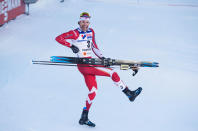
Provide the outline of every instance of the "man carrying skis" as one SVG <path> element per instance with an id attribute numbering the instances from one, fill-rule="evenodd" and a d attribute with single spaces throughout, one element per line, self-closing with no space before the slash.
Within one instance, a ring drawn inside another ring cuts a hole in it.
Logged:
<path id="1" fill-rule="evenodd" d="M 69 47 L 74 52 L 72 53 L 76 53 L 78 57 L 89 58 L 96 56 L 101 59 L 106 59 L 101 53 L 95 41 L 95 34 L 93 29 L 89 28 L 90 22 L 90 16 L 87 12 L 83 12 L 80 16 L 78 23 L 80 27 L 74 30 L 71 30 L 56 37 L 56 41 L 65 46 Z M 95 128 L 95 124 L 88 119 L 88 113 L 92 103 L 96 95 L 97 91 L 97 87 L 96 76 L 104 76 L 109 77 L 112 79 L 116 86 L 120 87 L 123 93 L 128 97 L 130 101 L 134 101 L 137 96 L 141 93 L 142 89 L 141 87 L 133 91 L 130 90 L 124 83 L 120 78 L 119 76 L 113 69 L 105 67 L 96 67 L 98 66 L 92 67 L 88 67 L 89 65 L 85 66 L 85 65 L 78 64 L 78 69 L 82 74 L 84 76 L 85 82 L 88 88 L 89 92 L 86 102 L 85 106 L 82 113 L 81 117 L 79 121 L 79 124 L 84 125 L 84 124 Z M 70 42 L 66 41 L 68 40 L 72 41 Z M 137 69 L 134 70 L 137 71 Z"/>

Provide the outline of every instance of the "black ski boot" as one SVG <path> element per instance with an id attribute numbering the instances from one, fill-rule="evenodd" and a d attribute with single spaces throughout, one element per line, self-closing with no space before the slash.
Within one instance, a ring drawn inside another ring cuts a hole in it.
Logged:
<path id="1" fill-rule="evenodd" d="M 79 121 L 79 124 L 82 125 L 87 125 L 91 127 L 95 127 L 96 125 L 89 120 L 88 117 L 88 111 L 87 110 L 83 110 L 81 117 Z"/>
<path id="2" fill-rule="evenodd" d="M 133 102 L 137 96 L 141 93 L 142 89 L 140 86 L 138 89 L 137 89 L 133 91 L 129 90 L 127 86 L 123 91 L 127 96 L 131 102 Z"/>

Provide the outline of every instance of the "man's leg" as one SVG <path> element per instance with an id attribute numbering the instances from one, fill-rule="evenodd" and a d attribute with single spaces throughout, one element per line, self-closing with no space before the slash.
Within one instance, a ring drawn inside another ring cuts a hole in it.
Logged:
<path id="1" fill-rule="evenodd" d="M 86 102 L 86 110 L 89 110 L 91 106 L 92 102 L 94 99 L 96 95 L 97 91 L 97 84 L 95 75 L 84 75 L 85 82 L 89 90 L 89 92 Z"/>
<path id="2" fill-rule="evenodd" d="M 91 122 L 88 118 L 88 113 L 93 101 L 96 95 L 97 90 L 97 86 L 96 79 L 95 75 L 89 75 L 83 74 L 85 81 L 86 84 L 89 90 L 89 93 L 86 101 L 86 105 L 83 109 L 83 111 L 80 119 L 79 122 L 81 125 L 85 124 L 89 126 L 95 127 L 95 124 Z"/>
<path id="3" fill-rule="evenodd" d="M 100 75 L 102 71 L 103 72 L 107 72 L 108 73 L 115 84 L 117 86 L 121 88 L 121 89 L 124 93 L 129 99 L 129 100 L 133 102 L 137 96 L 141 93 L 142 89 L 141 87 L 137 88 L 136 90 L 132 91 L 128 88 L 120 78 L 118 74 L 116 74 L 118 73 L 112 70 L 114 69 L 108 68 L 99 68 L 97 67 L 95 68 L 101 71 L 95 71 L 97 72 L 96 75 Z"/>

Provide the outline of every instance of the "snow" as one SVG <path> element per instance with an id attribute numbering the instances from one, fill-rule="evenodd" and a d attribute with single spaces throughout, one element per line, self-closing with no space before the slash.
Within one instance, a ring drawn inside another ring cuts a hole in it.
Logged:
<path id="1" fill-rule="evenodd" d="M 30 16 L 22 15 L 0 28 L 0 105 L 0 131 L 61 131 L 65 130 L 72 131 L 98 130 L 107 131 L 111 130 L 118 131 L 122 130 L 127 131 L 133 130 L 138 131 L 198 131 L 198 98 L 197 94 L 198 76 L 197 62 L 198 56 L 198 25 L 198 5 L 196 0 L 166 0 L 162 1 L 150 0 L 146 1 L 141 0 L 137 1 L 133 0 L 116 1 L 108 0 L 67 0 L 63 3 L 53 0 L 41 0 L 30 6 Z M 143 87 L 143 92 L 134 103 L 130 103 L 127 98 L 111 81 L 111 79 L 104 77 L 97 77 L 98 85 L 98 93 L 91 108 L 89 118 L 96 123 L 96 128 L 89 128 L 78 124 L 82 109 L 85 103 L 88 91 L 86 87 L 82 76 L 75 67 L 40 66 L 31 64 L 31 59 L 47 59 L 51 56 L 56 55 L 75 56 L 70 49 L 62 46 L 54 40 L 56 36 L 71 29 L 78 27 L 77 23 L 79 15 L 83 11 L 88 11 L 91 15 L 91 27 L 95 29 L 96 35 L 96 40 L 100 48 L 103 52 L 104 56 L 114 58 L 134 60 L 143 60 L 156 61 L 160 63 L 160 67 L 156 69 L 146 68 L 142 68 L 135 77 L 131 77 L 131 71 L 124 71 L 116 70 L 119 74 L 121 78 L 131 89 L 135 89 L 139 86 Z M 195 6 L 169 6 L 169 4 L 186 5 L 197 5 Z"/>

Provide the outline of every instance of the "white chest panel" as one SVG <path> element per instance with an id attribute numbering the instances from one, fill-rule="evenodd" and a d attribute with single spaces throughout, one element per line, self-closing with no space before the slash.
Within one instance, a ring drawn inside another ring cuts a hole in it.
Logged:
<path id="1" fill-rule="evenodd" d="M 80 34 L 78 38 L 75 40 L 72 41 L 73 45 L 77 46 L 79 48 L 79 52 L 77 53 L 78 57 L 92 57 L 92 32 L 88 33 Z"/>

